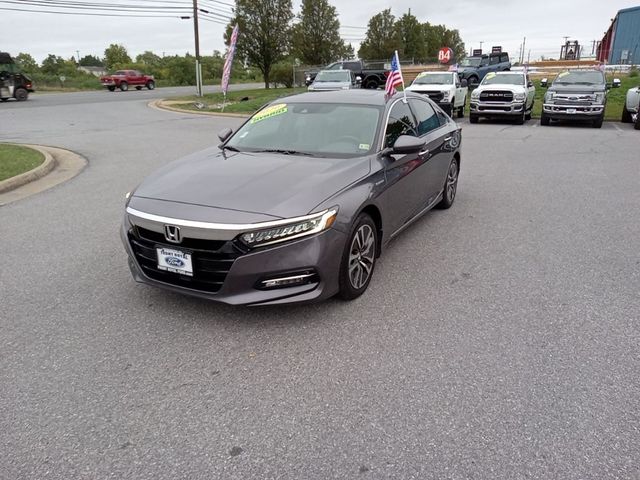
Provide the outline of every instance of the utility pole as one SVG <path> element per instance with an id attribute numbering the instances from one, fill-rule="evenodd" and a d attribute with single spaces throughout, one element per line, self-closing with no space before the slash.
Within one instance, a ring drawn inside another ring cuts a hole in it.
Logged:
<path id="1" fill-rule="evenodd" d="M 79 50 L 76 50 L 78 61 L 78 65 L 80 62 L 80 55 Z"/>
<path id="2" fill-rule="evenodd" d="M 484 42 L 485 43 L 484 41 L 481 41 L 479 42 L 480 46 L 480 50 L 482 50 L 482 46 Z"/>
<path id="3" fill-rule="evenodd" d="M 520 60 L 520 64 L 523 64 L 524 62 L 525 53 L 526 43 L 526 37 L 524 37 L 522 45 L 521 56 Z"/>
<path id="4" fill-rule="evenodd" d="M 202 73 L 200 59 L 199 37 L 198 18 L 198 7 L 197 0 L 193 0 L 193 8 L 194 30 L 195 41 L 196 77 L 196 82 L 197 96 L 202 98 Z"/>

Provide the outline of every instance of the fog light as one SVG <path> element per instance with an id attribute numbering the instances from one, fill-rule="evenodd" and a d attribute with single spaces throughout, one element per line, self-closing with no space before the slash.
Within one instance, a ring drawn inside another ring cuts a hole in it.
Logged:
<path id="1" fill-rule="evenodd" d="M 303 285 L 317 282 L 318 278 L 317 273 L 310 271 L 305 271 L 296 273 L 284 274 L 280 276 L 266 279 L 259 282 L 258 288 L 264 290 L 290 287 Z"/>

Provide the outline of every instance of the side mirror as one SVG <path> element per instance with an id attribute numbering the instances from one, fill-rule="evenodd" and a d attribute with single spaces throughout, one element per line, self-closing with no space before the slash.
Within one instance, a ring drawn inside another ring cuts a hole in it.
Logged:
<path id="1" fill-rule="evenodd" d="M 466 79 L 462 79 L 461 82 L 461 87 L 468 87 L 468 81 Z"/>
<path id="2" fill-rule="evenodd" d="M 408 135 L 400 135 L 396 140 L 393 147 L 392 152 L 394 154 L 405 154 L 416 153 L 420 151 L 425 145 L 425 141 L 421 138 Z"/>
<path id="3" fill-rule="evenodd" d="M 362 82 L 362 78 L 360 76 L 356 76 L 356 84 L 360 84 Z"/>
<path id="4" fill-rule="evenodd" d="M 543 78 L 541 81 L 540 85 L 545 88 L 548 87 L 548 80 L 547 78 Z"/>
<path id="5" fill-rule="evenodd" d="M 219 131 L 217 135 L 221 142 L 225 142 L 231 135 L 233 133 L 231 128 L 225 128 L 220 131 Z"/>
<path id="6" fill-rule="evenodd" d="M 621 80 L 617 78 L 614 78 L 612 83 L 612 87 L 615 88 L 619 88 L 621 85 Z"/>
<path id="7" fill-rule="evenodd" d="M 527 84 L 528 89 L 529 88 L 534 86 L 533 82 L 531 81 L 530 80 Z"/>

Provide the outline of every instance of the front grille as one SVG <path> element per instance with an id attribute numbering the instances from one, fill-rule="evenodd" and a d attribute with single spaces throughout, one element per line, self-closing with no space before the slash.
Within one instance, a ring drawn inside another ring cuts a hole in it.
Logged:
<path id="1" fill-rule="evenodd" d="M 189 238 L 185 238 L 181 244 L 172 244 L 164 240 L 164 235 L 137 227 L 129 232 L 128 239 L 132 248 L 135 258 L 143 271 L 149 278 L 176 286 L 184 287 L 209 293 L 215 293 L 219 291 L 223 284 L 227 275 L 236 259 L 245 253 L 234 241 L 214 241 Z M 157 269 L 157 253 L 156 249 L 162 247 L 183 250 L 192 255 L 193 277 Z"/>
<path id="2" fill-rule="evenodd" d="M 592 105 L 595 100 L 595 96 L 589 95 L 560 95 L 556 94 L 554 97 L 554 103 L 561 105 L 573 105 L 588 106 Z"/>
<path id="3" fill-rule="evenodd" d="M 480 93 L 480 101 L 493 102 L 513 102 L 513 92 L 509 91 L 486 91 Z"/>
<path id="4" fill-rule="evenodd" d="M 422 94 L 427 96 L 432 100 L 436 102 L 441 102 L 444 96 L 444 93 L 440 91 L 424 91 L 426 92 L 421 92 Z"/>

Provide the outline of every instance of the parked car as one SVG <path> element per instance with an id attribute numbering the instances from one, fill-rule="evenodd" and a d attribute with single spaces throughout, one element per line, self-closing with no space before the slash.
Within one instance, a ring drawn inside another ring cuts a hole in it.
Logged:
<path id="1" fill-rule="evenodd" d="M 461 161 L 461 128 L 428 98 L 410 92 L 386 98 L 384 92 L 359 90 L 307 93 L 275 100 L 248 119 L 234 134 L 229 128 L 219 133 L 221 144 L 171 163 L 149 176 L 127 199 L 121 233 L 133 276 L 138 282 L 231 304 L 265 305 L 320 300 L 337 295 L 350 301 L 363 293 L 371 280 L 377 259 L 391 240 L 433 207 L 447 209 L 454 204 Z"/>
<path id="2" fill-rule="evenodd" d="M 110 91 L 115 91 L 116 87 L 123 91 L 127 91 L 131 87 L 135 87 L 138 91 L 145 87 L 150 90 L 155 89 L 155 81 L 153 76 L 143 74 L 136 70 L 120 70 L 111 75 L 103 76 L 100 78 L 101 84 Z"/>
<path id="3" fill-rule="evenodd" d="M 640 87 L 636 87 L 628 90 L 621 120 L 624 123 L 634 123 L 634 127 L 636 130 L 640 130 Z"/>
<path id="4" fill-rule="evenodd" d="M 18 66 L 14 61 L 10 54 L 5 52 L 0 52 L 0 100 L 4 102 L 12 98 L 18 101 L 26 101 L 30 92 L 34 92 L 33 82 L 30 78 L 21 72 Z"/>
<path id="5" fill-rule="evenodd" d="M 372 89 L 376 89 L 385 85 L 387 72 L 383 64 L 377 65 L 370 65 L 360 60 L 345 61 L 335 62 L 328 65 L 321 70 L 349 70 L 353 72 L 356 77 L 360 77 L 362 87 Z M 305 73 L 305 82 L 307 86 L 311 85 L 315 79 L 318 71 L 309 71 Z"/>
<path id="6" fill-rule="evenodd" d="M 535 88 L 527 73 L 521 72 L 490 72 L 484 78 L 478 87 L 471 94 L 469 119 L 471 123 L 477 123 L 480 117 L 491 118 L 512 118 L 520 125 L 531 118 L 535 96 Z"/>
<path id="7" fill-rule="evenodd" d="M 508 53 L 501 52 L 468 57 L 461 60 L 458 67 L 458 73 L 461 79 L 465 79 L 471 87 L 477 86 L 484 78 L 487 73 L 494 72 L 508 71 L 512 68 Z"/>
<path id="8" fill-rule="evenodd" d="M 322 91 L 343 90 L 347 90 L 360 87 L 361 80 L 360 77 L 356 77 L 354 73 L 349 70 L 326 70 L 318 73 L 315 78 L 312 84 L 308 86 L 308 91 Z"/>
<path id="9" fill-rule="evenodd" d="M 453 117 L 455 111 L 460 119 L 463 117 L 468 93 L 467 80 L 461 80 L 456 72 L 430 71 L 426 71 L 419 74 L 414 80 L 411 85 L 407 87 L 407 91 L 411 91 L 425 95 L 435 102 L 449 115 Z"/>
<path id="10" fill-rule="evenodd" d="M 540 123 L 544 126 L 550 125 L 550 120 L 581 120 L 591 122 L 594 128 L 601 128 L 604 120 L 608 91 L 610 87 L 607 83 L 605 75 L 602 71 L 594 69 L 586 69 L 582 70 L 571 70 L 560 73 L 555 79 L 545 95 Z M 620 84 L 620 79 L 614 79 L 611 87 L 618 88 Z M 548 79 L 544 78 L 541 82 L 542 87 L 548 87 Z"/>

